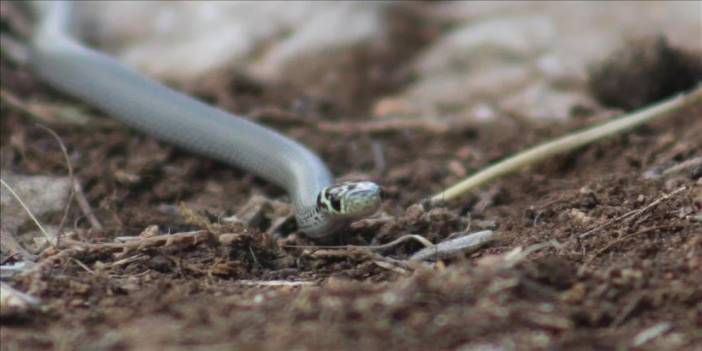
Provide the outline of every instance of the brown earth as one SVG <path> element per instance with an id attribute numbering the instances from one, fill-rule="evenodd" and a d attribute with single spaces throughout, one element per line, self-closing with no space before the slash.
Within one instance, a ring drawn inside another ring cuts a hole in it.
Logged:
<path id="1" fill-rule="evenodd" d="M 59 350 L 236 349 L 355 350 L 548 349 L 581 350 L 599 349 L 700 350 L 702 346 L 702 173 L 699 166 L 653 178 L 644 176 L 702 155 L 702 106 L 694 106 L 636 131 L 588 146 L 492 184 L 447 207 L 413 205 L 485 165 L 534 144 L 607 119 L 612 114 L 583 111 L 563 125 L 539 125 L 507 118 L 498 124 L 446 122 L 409 127 L 401 122 L 379 125 L 335 96 L 307 96 L 299 90 L 262 85 L 237 74 L 218 75 L 196 86 L 181 88 L 210 102 L 275 127 L 317 151 L 342 178 L 369 178 L 382 184 L 387 195 L 380 220 L 358 222 L 344 234 L 344 244 L 384 244 L 406 234 L 419 234 L 436 243 L 453 233 L 493 228 L 501 234 L 498 240 L 477 252 L 426 265 L 404 260 L 421 245 L 409 242 L 378 253 L 362 249 L 337 250 L 288 247 L 314 244 L 295 234 L 279 240 L 264 232 L 285 208 L 285 192 L 247 173 L 181 151 L 130 130 L 80 103 L 46 87 L 25 68 L 3 57 L 0 66 L 2 77 L 2 170 L 22 174 L 66 175 L 66 161 L 54 138 L 36 123 L 51 127 L 66 145 L 74 173 L 103 230 L 90 223 L 78 205 L 70 208 L 63 248 L 41 252 L 39 272 L 15 280 L 11 284 L 44 300 L 43 309 L 26 314 L 3 314 L 0 324 L 2 350 L 55 349 Z M 200 230 L 196 240 L 174 240 L 126 250 L 109 248 L 115 237 L 138 235 L 154 224 L 162 234 Z M 221 221 L 240 211 L 257 194 L 280 212 L 264 208 L 264 219 L 247 226 Z M 77 108 L 96 119 L 82 125 L 56 120 L 57 109 L 45 109 L 31 117 L 23 108 L 54 105 Z M 504 258 L 511 250 L 552 243 L 511 265 Z M 384 92 L 405 84 L 388 63 L 372 69 L 396 80 Z M 662 331 L 639 345 L 644 329 L 659 325 Z M 294 281 L 299 284 L 263 286 L 255 281 Z M 18 257 L 3 251 L 1 259 L 10 263 Z M 58 224 L 62 213 L 41 220 Z M 12 31 L 12 24 L 5 17 L 1 29 Z M 622 215 L 641 210 L 627 219 L 617 219 Z M 367 79 L 356 79 L 353 84 L 369 84 Z M 288 233 L 295 229 L 282 225 L 281 232 Z M 640 102 L 639 96 L 619 100 Z M 357 74 L 371 74 L 359 66 Z"/>

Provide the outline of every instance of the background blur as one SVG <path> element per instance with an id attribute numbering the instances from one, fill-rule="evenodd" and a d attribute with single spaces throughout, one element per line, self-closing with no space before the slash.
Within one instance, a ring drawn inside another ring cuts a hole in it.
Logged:
<path id="1" fill-rule="evenodd" d="M 626 42 L 643 38 L 664 37 L 670 46 L 690 50 L 702 50 L 701 3 L 697 1 L 550 2 L 503 1 L 437 2 L 362 2 L 274 1 L 252 2 L 197 1 L 189 2 L 99 2 L 81 3 L 83 32 L 125 61 L 158 78 L 175 81 L 190 81 L 223 69 L 238 69 L 264 82 L 290 82 L 310 93 L 349 95 L 346 100 L 353 100 L 353 92 L 346 92 L 349 79 L 365 79 L 365 90 L 388 83 L 382 65 L 390 65 L 393 77 L 405 73 L 411 82 L 371 98 L 375 115 L 437 116 L 449 114 L 467 118 L 488 119 L 496 116 L 496 110 L 534 119 L 565 119 L 575 105 L 593 107 L 593 103 L 583 91 L 588 66 L 610 55 Z M 375 78 L 368 65 L 381 67 Z"/>

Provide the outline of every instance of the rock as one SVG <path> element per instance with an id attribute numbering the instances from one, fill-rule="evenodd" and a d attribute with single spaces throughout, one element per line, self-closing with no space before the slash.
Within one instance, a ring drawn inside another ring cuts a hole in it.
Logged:
<path id="1" fill-rule="evenodd" d="M 242 241 L 245 237 L 245 235 L 236 233 L 225 233 L 218 236 L 218 240 L 221 244 L 226 246 L 230 246 L 234 243 Z"/>
<path id="2" fill-rule="evenodd" d="M 342 53 L 382 39 L 384 30 L 382 15 L 390 2 L 345 2 L 333 3 L 310 1 L 297 2 L 293 5 L 280 1 L 252 2 L 247 1 L 217 2 L 182 1 L 178 2 L 95 2 L 82 4 L 78 9 L 82 33 L 92 33 L 96 40 L 122 60 L 151 76 L 170 81 L 189 82 L 206 74 L 226 69 L 248 69 L 259 78 L 271 81 L 285 80 L 288 75 L 301 72 L 316 73 L 315 67 L 328 65 Z M 307 76 L 303 79 L 319 78 Z"/>
<path id="3" fill-rule="evenodd" d="M 699 3 L 627 2 L 612 3 L 605 6 L 592 2 L 563 3 L 543 2 L 471 2 L 440 2 L 432 8 L 433 18 L 453 24 L 452 29 L 421 53 L 411 69 L 417 76 L 416 82 L 398 94 L 381 99 L 374 110 L 377 117 L 392 115 L 423 118 L 451 115 L 473 120 L 494 119 L 509 114 L 536 120 L 563 120 L 569 117 L 575 107 L 598 108 L 587 92 L 587 68 L 613 52 L 625 41 L 633 37 L 665 36 L 672 46 L 699 52 L 702 48 L 699 25 L 702 20 Z"/>
<path id="4" fill-rule="evenodd" d="M 62 177 L 44 176 L 36 175 L 32 176 L 11 174 L 3 172 L 2 178 L 15 192 L 23 201 L 32 213 L 39 219 L 44 215 L 50 214 L 63 210 L 70 193 L 71 180 L 67 177 Z M 26 211 L 9 191 L 3 186 L 0 192 L 0 210 L 3 214 L 0 218 L 0 226 L 3 230 L 17 235 L 17 230 L 31 218 Z M 37 229 L 32 226 L 32 230 Z"/>
<path id="5" fill-rule="evenodd" d="M 8 284 L 0 281 L 0 316 L 4 317 L 15 316 L 25 314 L 30 310 L 38 307 L 41 303 L 39 299 L 15 289 Z"/>
<path id="6" fill-rule="evenodd" d="M 442 23 L 449 29 L 416 55 L 412 52 L 397 65 L 397 72 L 411 72 L 417 80 L 388 96 L 378 96 L 372 109 L 376 117 L 395 116 L 422 118 L 450 116 L 479 121 L 492 120 L 516 113 L 528 119 L 565 120 L 576 107 L 600 108 L 590 101 L 587 89 L 588 66 L 606 57 L 629 38 L 663 35 L 671 46 L 693 51 L 702 51 L 699 28 L 701 13 L 697 2 L 617 2 L 604 5 L 593 2 L 471 2 L 432 2 L 422 7 L 424 21 Z M 334 93 L 353 100 L 354 93 L 341 92 L 359 83 L 353 78 L 368 71 L 383 55 L 369 55 L 397 50 L 403 38 L 391 33 L 388 19 L 392 9 L 412 7 L 403 2 L 328 2 L 300 1 L 293 6 L 277 1 L 255 2 L 91 2 L 80 5 L 82 33 L 91 33 L 95 40 L 123 61 L 156 78 L 176 82 L 191 82 L 209 73 L 232 69 L 240 70 L 269 84 L 292 83 L 312 95 Z M 358 56 L 370 62 L 358 64 Z"/>
<path id="7" fill-rule="evenodd" d="M 544 80 L 539 80 L 531 83 L 514 93 L 503 98 L 499 105 L 500 109 L 513 115 L 528 119 L 545 121 L 552 120 L 566 120 L 570 115 L 572 110 L 577 107 L 583 107 L 592 109 L 597 106 L 596 102 L 582 92 L 570 91 L 563 89 L 558 89 Z"/>
<path id="8" fill-rule="evenodd" d="M 423 76 L 427 76 L 442 72 L 452 72 L 457 69 L 464 70 L 477 71 L 487 66 L 504 66 L 516 61 L 523 61 L 532 59 L 545 50 L 548 44 L 554 40 L 556 33 L 552 19 L 542 16 L 528 16 L 526 17 L 511 17 L 482 21 L 475 23 L 469 22 L 446 35 L 421 55 L 416 65 L 416 71 Z"/>

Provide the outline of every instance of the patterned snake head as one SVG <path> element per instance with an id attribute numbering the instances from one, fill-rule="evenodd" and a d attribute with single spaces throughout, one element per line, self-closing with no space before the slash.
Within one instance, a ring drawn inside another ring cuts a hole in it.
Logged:
<path id="1" fill-rule="evenodd" d="M 317 206 L 320 211 L 333 217 L 344 218 L 359 218 L 367 216 L 376 211 L 380 205 L 382 198 L 380 186 L 372 182 L 363 181 L 365 182 L 346 182 L 341 184 L 325 187 L 319 194 L 317 198 Z"/>

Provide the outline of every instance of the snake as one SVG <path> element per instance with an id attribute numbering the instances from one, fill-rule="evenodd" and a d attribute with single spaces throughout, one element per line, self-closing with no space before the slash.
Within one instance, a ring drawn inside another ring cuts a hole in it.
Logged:
<path id="1" fill-rule="evenodd" d="M 34 74 L 50 86 L 89 105 L 132 128 L 192 153 L 213 159 L 254 174 L 284 189 L 289 196 L 299 230 L 313 240 L 328 241 L 337 240 L 348 224 L 376 212 L 382 201 L 380 185 L 369 181 L 335 183 L 333 176 L 319 156 L 301 144 L 265 126 L 215 107 L 149 78 L 107 54 L 87 46 L 72 32 L 73 3 L 61 0 L 32 2 L 35 15 L 35 24 L 29 40 L 29 65 Z"/>

